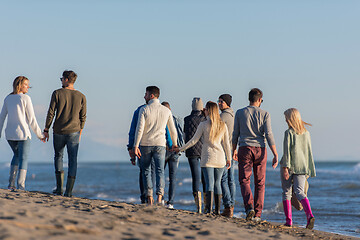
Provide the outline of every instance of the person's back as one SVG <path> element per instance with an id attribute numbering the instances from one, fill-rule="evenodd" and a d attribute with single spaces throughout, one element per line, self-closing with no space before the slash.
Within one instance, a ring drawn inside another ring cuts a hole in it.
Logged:
<path id="1" fill-rule="evenodd" d="M 239 147 L 245 146 L 262 147 L 266 147 L 266 139 L 270 147 L 275 144 L 273 139 L 273 135 L 271 129 L 271 125 L 270 114 L 264 110 L 259 107 L 253 106 L 248 106 L 237 111 L 235 117 L 235 122 L 239 123 L 234 125 L 234 138 L 239 138 Z"/>
<path id="2" fill-rule="evenodd" d="M 161 105 L 159 99 L 151 99 L 149 103 L 140 110 L 137 129 L 139 133 L 135 138 L 135 142 L 136 146 L 140 141 L 140 146 L 166 146 L 165 130 L 168 122 L 173 122 L 169 126 L 169 130 L 172 136 L 170 137 L 173 139 L 177 139 L 176 130 L 173 121 L 172 115 L 170 110 L 164 106 Z"/>
<path id="3" fill-rule="evenodd" d="M 205 120 L 205 118 L 201 111 L 197 110 L 193 110 L 190 115 L 184 118 L 184 125 L 185 143 L 189 141 L 194 135 L 196 131 L 198 126 L 201 122 Z M 202 139 L 192 147 L 186 150 L 184 155 L 188 158 L 200 157 L 201 155 L 202 143 L 203 145 Z"/>
<path id="4" fill-rule="evenodd" d="M 50 104 L 46 121 L 46 127 L 50 127 L 51 122 L 55 114 L 56 114 L 54 123 L 53 127 L 54 133 L 59 134 L 68 134 L 80 131 L 84 126 L 86 118 L 86 99 L 84 95 L 80 91 L 61 88 L 53 92 L 51 102 Z"/>
<path id="5" fill-rule="evenodd" d="M 299 174 L 305 174 L 311 177 L 315 177 L 316 175 L 312 152 L 310 132 L 305 131 L 301 134 L 297 134 L 291 127 L 285 131 L 285 144 L 287 148 L 283 150 L 284 154 L 280 162 L 281 166 L 288 167 L 292 173 Z"/>
<path id="6" fill-rule="evenodd" d="M 4 107 L 6 107 L 8 118 L 7 125 L 5 129 L 6 140 L 25 140 L 28 136 L 31 140 L 30 125 L 38 137 L 42 135 L 41 131 L 35 120 L 34 123 L 34 114 L 32 109 L 30 114 L 28 108 L 33 109 L 31 99 L 28 95 L 24 94 L 10 94 L 5 98 L 4 103 Z M 5 115 L 2 121 L 2 123 L 5 119 Z M 2 128 L 1 126 L 0 132 Z"/>

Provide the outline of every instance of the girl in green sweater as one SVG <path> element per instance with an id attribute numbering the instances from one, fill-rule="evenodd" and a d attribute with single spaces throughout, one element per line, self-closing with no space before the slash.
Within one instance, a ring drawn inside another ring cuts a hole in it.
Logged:
<path id="1" fill-rule="evenodd" d="M 305 183 L 308 176 L 313 177 L 316 175 L 314 162 L 312 153 L 310 133 L 306 130 L 305 125 L 311 126 L 312 125 L 302 121 L 301 116 L 298 110 L 294 108 L 290 108 L 284 112 L 285 119 L 289 127 L 289 129 L 285 131 L 284 142 L 283 156 L 280 162 L 281 168 L 281 179 L 283 192 L 282 194 L 284 211 L 286 218 L 285 226 L 292 227 L 292 214 L 291 207 L 292 185 L 294 186 L 295 195 L 302 205 L 307 217 L 307 223 L 306 228 L 311 229 L 314 227 L 315 218 L 312 213 L 309 201 L 305 193 L 304 194 Z"/>

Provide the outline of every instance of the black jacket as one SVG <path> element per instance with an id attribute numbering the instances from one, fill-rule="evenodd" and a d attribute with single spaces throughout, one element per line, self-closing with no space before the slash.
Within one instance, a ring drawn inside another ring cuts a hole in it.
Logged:
<path id="1" fill-rule="evenodd" d="M 184 125 L 185 143 L 187 143 L 194 135 L 196 131 L 199 124 L 206 119 L 204 115 L 203 116 L 202 111 L 195 111 L 193 110 L 190 115 L 184 118 Z M 185 154 L 187 158 L 192 158 L 199 157 L 201 156 L 202 144 L 202 139 L 200 139 L 198 143 L 197 143 L 192 147 L 186 150 Z"/>

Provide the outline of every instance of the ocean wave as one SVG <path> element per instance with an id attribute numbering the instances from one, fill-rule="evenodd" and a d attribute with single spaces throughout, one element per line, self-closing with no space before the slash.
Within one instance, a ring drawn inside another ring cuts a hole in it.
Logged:
<path id="1" fill-rule="evenodd" d="M 348 189 L 360 189 L 360 184 L 353 182 L 354 183 L 349 183 L 343 184 L 342 183 L 341 188 Z"/>
<path id="2" fill-rule="evenodd" d="M 275 207 L 268 209 L 264 209 L 263 212 L 265 214 L 276 214 L 280 213 L 283 214 L 283 206 L 282 202 L 277 202 L 275 206 Z"/>
<path id="3" fill-rule="evenodd" d="M 360 163 L 356 164 L 354 167 L 354 171 L 358 173 L 360 173 Z"/>
<path id="4" fill-rule="evenodd" d="M 184 183 L 192 183 L 192 178 L 185 178 L 181 181 Z"/>
<path id="5" fill-rule="evenodd" d="M 194 200 L 182 199 L 178 200 L 176 202 L 183 205 L 190 205 L 194 204 Z"/>
<path id="6" fill-rule="evenodd" d="M 9 168 L 10 166 L 10 162 L 3 162 L 5 163 L 1 163 L 0 166 L 1 170 L 3 168 Z"/>

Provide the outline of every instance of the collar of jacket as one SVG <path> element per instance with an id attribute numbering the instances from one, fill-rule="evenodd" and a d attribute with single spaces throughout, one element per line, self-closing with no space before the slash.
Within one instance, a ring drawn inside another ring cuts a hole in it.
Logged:
<path id="1" fill-rule="evenodd" d="M 156 98 L 152 99 L 147 103 L 150 104 L 160 104 L 160 100 Z"/>

